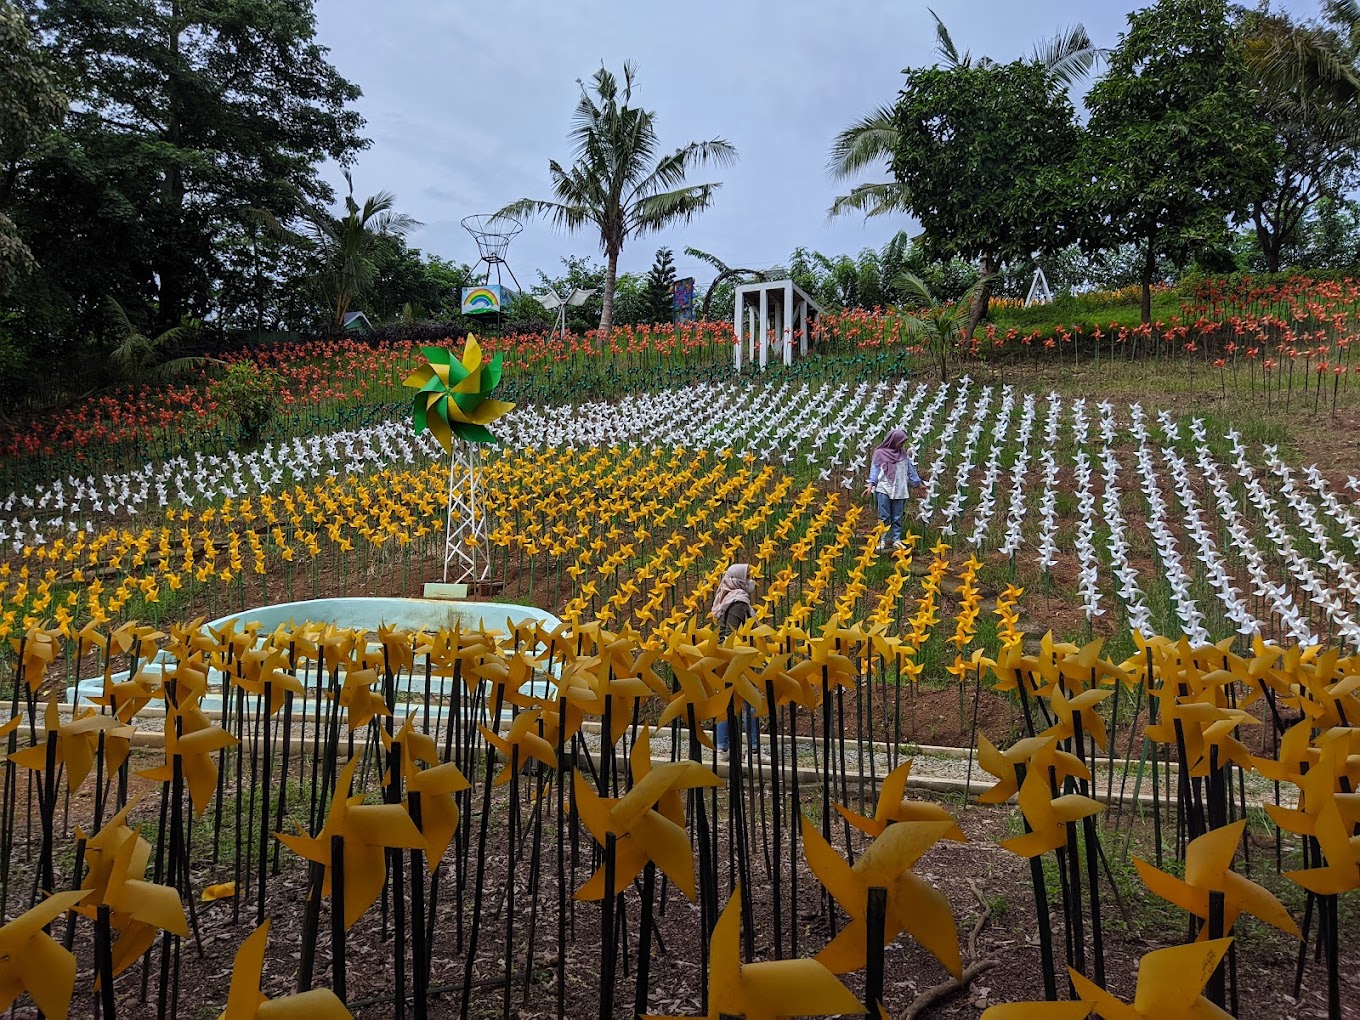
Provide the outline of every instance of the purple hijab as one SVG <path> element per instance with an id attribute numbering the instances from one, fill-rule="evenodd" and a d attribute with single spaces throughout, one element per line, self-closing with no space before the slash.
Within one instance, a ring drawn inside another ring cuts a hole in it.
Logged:
<path id="1" fill-rule="evenodd" d="M 908 434 L 901 428 L 894 428 L 888 435 L 884 442 L 875 448 L 872 457 L 872 465 L 879 467 L 884 475 L 891 478 L 896 476 L 899 465 L 907 458 L 905 446 Z"/>

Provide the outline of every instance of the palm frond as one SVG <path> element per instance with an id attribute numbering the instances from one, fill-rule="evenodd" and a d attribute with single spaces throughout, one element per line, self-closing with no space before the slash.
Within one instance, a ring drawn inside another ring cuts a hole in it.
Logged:
<path id="1" fill-rule="evenodd" d="M 833 179 L 844 179 L 885 160 L 890 160 L 900 136 L 895 120 L 893 106 L 884 105 L 871 112 L 838 134 L 833 141 L 828 162 L 828 172 Z"/>
<path id="2" fill-rule="evenodd" d="M 697 259 L 711 266 L 720 273 L 724 273 L 729 271 L 730 267 L 715 255 L 687 245 L 683 250 L 686 255 Z"/>
<path id="3" fill-rule="evenodd" d="M 910 210 L 910 195 L 905 186 L 897 182 L 863 183 L 852 189 L 848 194 L 836 197 L 828 211 L 828 219 L 851 212 L 860 212 L 867 218 Z"/>
<path id="4" fill-rule="evenodd" d="M 971 55 L 967 52 L 960 54 L 946 26 L 933 9 L 927 8 L 935 23 L 936 45 L 936 51 L 945 61 L 948 66 L 955 68 L 969 67 L 971 62 Z"/>
<path id="5" fill-rule="evenodd" d="M 923 280 L 916 274 L 908 270 L 900 273 L 893 282 L 894 288 L 900 292 L 918 299 L 927 306 L 936 306 L 937 301 Z"/>
<path id="6" fill-rule="evenodd" d="M 1106 58 L 1108 51 L 1093 44 L 1087 31 L 1082 24 L 1078 23 L 1061 30 L 1051 38 L 1036 44 L 1033 51 L 1033 59 L 1048 69 L 1055 79 L 1064 86 L 1070 86 L 1089 75 L 1099 61 Z"/>
<path id="7" fill-rule="evenodd" d="M 645 234 L 676 224 L 686 224 L 712 204 L 714 192 L 722 185 L 715 183 L 682 187 L 672 191 L 643 197 L 634 204 L 626 221 L 627 233 Z"/>

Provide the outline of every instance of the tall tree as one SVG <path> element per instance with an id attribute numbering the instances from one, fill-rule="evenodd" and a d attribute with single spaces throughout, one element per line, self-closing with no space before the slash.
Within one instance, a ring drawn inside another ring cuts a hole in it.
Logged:
<path id="1" fill-rule="evenodd" d="M 705 164 L 725 165 L 736 159 L 736 149 L 723 139 L 689 143 L 668 155 L 660 155 L 654 112 L 631 105 L 637 74 L 636 64 L 624 62 L 622 82 L 602 66 L 587 85 L 578 81 L 581 91 L 570 136 L 576 161 L 566 169 L 553 159 L 548 164 L 555 198 L 550 200 L 522 199 L 506 206 L 499 214 L 516 217 L 548 216 L 555 225 L 571 232 L 589 226 L 597 228 L 606 264 L 600 329 L 607 333 L 612 324 L 619 255 L 627 239 L 689 221 L 711 205 L 719 183 L 692 185 L 684 183 L 690 169 Z"/>
<path id="2" fill-rule="evenodd" d="M 1079 132 L 1071 102 L 1056 76 L 1041 62 L 909 69 L 893 118 L 898 132 L 892 168 L 923 228 L 923 249 L 932 258 L 960 257 L 981 262 L 983 284 L 974 289 L 967 329 L 974 330 L 987 311 L 991 279 L 1005 263 L 1060 249 L 1080 232 L 1082 216 L 1073 198 L 1069 167 L 1079 151 Z"/>
<path id="3" fill-rule="evenodd" d="M 1330 5 L 1331 24 L 1295 22 L 1288 14 L 1255 10 L 1243 16 L 1244 52 L 1256 91 L 1256 105 L 1262 119 L 1273 128 L 1280 154 L 1265 188 L 1252 201 L 1251 216 L 1267 271 L 1279 271 L 1285 248 L 1294 243 L 1312 207 L 1324 198 L 1336 201 L 1360 184 L 1360 106 L 1344 75 L 1346 68 L 1355 73 L 1360 52 L 1360 4 L 1350 0 Z"/>
<path id="4" fill-rule="evenodd" d="M 893 106 L 883 105 L 872 111 L 838 134 L 833 142 L 828 171 L 834 180 L 844 182 L 872 167 L 890 163 L 899 141 Z M 1085 28 L 1076 24 L 1035 45 L 1031 57 L 1032 62 L 1043 64 L 1060 84 L 1068 87 L 1088 75 L 1106 51 L 1093 44 Z M 910 194 L 899 180 L 858 184 L 850 192 L 835 199 L 829 212 L 833 216 L 855 211 L 871 216 L 911 211 Z M 985 56 L 976 58 L 968 51 L 960 52 L 946 26 L 934 11 L 929 10 L 935 26 L 937 63 L 948 69 L 988 68 L 995 65 L 995 61 Z"/>
<path id="5" fill-rule="evenodd" d="M 656 253 L 653 264 L 647 274 L 644 291 L 647 320 L 652 323 L 669 323 L 673 320 L 674 290 L 677 277 L 674 265 L 673 254 L 670 248 L 662 247 Z"/>
<path id="6" fill-rule="evenodd" d="M 322 213 L 313 214 L 309 225 L 322 254 L 321 290 L 332 312 L 332 328 L 339 331 L 355 299 L 365 294 L 374 281 L 378 270 L 378 251 L 384 238 L 403 236 L 422 225 L 411 217 L 394 211 L 395 197 L 389 192 L 383 191 L 365 199 L 361 206 L 354 196 L 352 176 L 345 170 L 348 192 L 344 198 L 345 214 L 338 218 Z"/>
<path id="7" fill-rule="evenodd" d="M 1106 241 L 1132 241 L 1144 249 L 1142 320 L 1151 321 L 1151 282 L 1159 254 L 1181 261 L 1197 248 L 1226 244 L 1227 220 L 1244 218 L 1263 181 L 1269 179 L 1277 152 L 1271 129 L 1258 116 L 1241 47 L 1230 23 L 1226 0 L 1161 0 L 1154 6 L 1129 14 L 1127 31 L 1109 60 L 1109 69 L 1088 95 L 1089 120 L 1086 171 L 1093 202 L 1105 217 L 1103 232 Z"/>
<path id="8" fill-rule="evenodd" d="M 57 86 L 55 76 L 35 44 L 24 15 L 10 0 L 0 0 L 0 298 L 12 290 L 33 266 L 32 253 L 22 239 L 13 221 L 6 213 L 25 157 L 36 141 L 59 122 L 65 111 L 65 99 Z"/>
<path id="9" fill-rule="evenodd" d="M 39 35 L 63 71 L 63 85 L 74 101 L 67 129 L 73 145 L 134 170 L 135 179 L 152 184 L 151 194 L 128 195 L 143 225 L 147 280 L 156 325 L 176 326 L 186 314 L 201 315 L 209 301 L 214 270 L 214 240 L 225 221 L 239 221 L 249 209 L 267 209 L 281 220 L 293 219 L 309 206 L 331 201 L 334 195 L 317 170 L 327 158 L 347 164 L 366 143 L 359 135 L 363 120 L 350 106 L 361 93 L 329 64 L 326 49 L 316 43 L 313 0 L 47 0 L 34 6 Z"/>

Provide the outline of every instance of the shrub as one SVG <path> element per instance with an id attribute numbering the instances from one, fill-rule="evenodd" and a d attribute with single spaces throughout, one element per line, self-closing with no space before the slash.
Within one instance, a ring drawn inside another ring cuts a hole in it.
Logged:
<path id="1" fill-rule="evenodd" d="M 250 445 L 257 443 L 263 432 L 275 419 L 282 405 L 281 392 L 285 384 L 285 378 L 272 368 L 262 368 L 249 360 L 230 365 L 224 378 L 213 387 L 213 395 L 227 420 L 239 429 L 243 440 Z"/>

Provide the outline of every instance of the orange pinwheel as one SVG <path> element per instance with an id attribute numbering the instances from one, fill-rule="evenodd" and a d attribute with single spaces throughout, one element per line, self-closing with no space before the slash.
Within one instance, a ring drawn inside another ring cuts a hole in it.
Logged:
<path id="1" fill-rule="evenodd" d="M 872 837 L 880 836 L 893 822 L 932 821 L 943 821 L 951 823 L 942 838 L 965 843 L 967 839 L 947 811 L 938 804 L 906 800 L 906 791 L 912 760 L 907 760 L 887 775 L 882 782 L 874 818 L 868 818 L 852 811 L 837 803 L 832 804 L 843 818 L 857 829 Z"/>
<path id="2" fill-rule="evenodd" d="M 50 923 L 71 909 L 89 894 L 84 891 L 71 891 L 54 894 L 0 928 L 0 1010 L 8 1010 L 23 992 L 27 991 L 35 1004 L 49 1020 L 65 1020 L 68 1014 L 77 968 L 75 957 L 55 942 L 44 930 Z"/>
<path id="3" fill-rule="evenodd" d="M 718 1020 L 725 1016 L 739 1016 L 749 1020 L 789 1020 L 794 1017 L 805 1017 L 862 1014 L 864 1009 L 851 992 L 824 966 L 815 960 L 804 959 L 742 964 L 740 952 L 740 889 L 736 889 L 714 928 L 710 943 L 707 1020 Z M 684 1018 L 648 1017 L 647 1020 L 680 1020 Z"/>
<path id="4" fill-rule="evenodd" d="M 264 996 L 260 988 L 270 920 L 266 920 L 242 944 L 235 957 L 226 1007 L 217 1020 L 347 1020 L 353 1016 L 341 1000 L 330 989 L 315 989 L 271 1000 Z"/>
<path id="5" fill-rule="evenodd" d="M 1232 862 L 1246 825 L 1246 819 L 1208 832 L 1190 842 L 1186 848 L 1184 881 L 1162 871 L 1135 857 L 1134 862 L 1148 890 L 1204 920 L 1208 921 L 1210 893 L 1221 893 L 1224 897 L 1224 933 L 1231 931 L 1238 915 L 1245 911 L 1298 938 L 1299 931 L 1291 916 L 1277 898 L 1264 888 L 1231 870 Z M 1200 940 L 1208 940 L 1208 925 L 1201 929 Z"/>
<path id="6" fill-rule="evenodd" d="M 866 850 L 852 867 L 830 846 L 806 817 L 800 819 L 807 865 L 850 917 L 850 922 L 815 958 L 837 974 L 861 969 L 866 963 L 868 889 L 879 886 L 887 890 L 884 936 L 885 944 L 905 930 L 958 979 L 963 973 L 954 917 L 944 894 L 910 871 L 918 859 L 955 826 L 952 820 L 903 822 L 889 826 Z"/>

